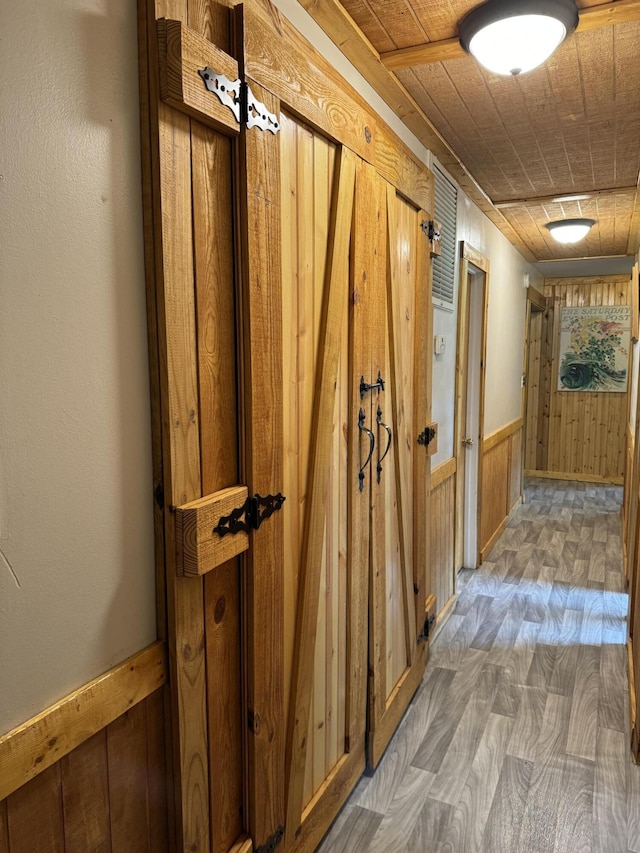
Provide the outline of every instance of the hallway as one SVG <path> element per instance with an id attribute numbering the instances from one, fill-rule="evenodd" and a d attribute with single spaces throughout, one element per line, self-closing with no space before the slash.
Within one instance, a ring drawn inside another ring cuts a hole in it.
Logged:
<path id="1" fill-rule="evenodd" d="M 630 761 L 626 644 L 627 595 L 623 591 L 620 518 L 621 487 L 532 479 L 526 483 L 525 504 L 517 510 L 489 558 L 477 572 L 463 571 L 458 579 L 458 598 L 454 611 L 433 645 L 424 681 L 374 777 L 363 777 L 320 848 L 321 853 L 418 851 L 435 853 L 591 851 L 640 853 L 640 769 Z"/>

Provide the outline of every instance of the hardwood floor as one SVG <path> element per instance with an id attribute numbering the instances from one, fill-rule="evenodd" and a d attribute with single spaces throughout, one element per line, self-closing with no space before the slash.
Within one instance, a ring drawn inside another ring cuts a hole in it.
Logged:
<path id="1" fill-rule="evenodd" d="M 516 512 L 486 563 L 478 570 L 460 573 L 456 606 L 432 648 L 423 683 L 374 776 L 363 778 L 318 850 L 324 853 L 411 851 L 417 853 L 517 853 L 640 853 L 640 769 L 630 759 L 626 659 L 627 599 L 622 582 L 620 506 L 623 491 L 618 487 L 533 479 L 527 482 L 525 504 Z"/>

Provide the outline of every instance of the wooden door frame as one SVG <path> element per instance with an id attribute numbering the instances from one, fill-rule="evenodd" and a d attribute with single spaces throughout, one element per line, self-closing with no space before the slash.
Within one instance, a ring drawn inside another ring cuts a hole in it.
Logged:
<path id="1" fill-rule="evenodd" d="M 468 301 L 468 276 L 473 267 L 482 274 L 483 300 L 481 339 L 481 359 L 480 372 L 478 448 L 478 502 L 476 510 L 477 540 L 477 561 L 480 566 L 480 507 L 482 491 L 482 467 L 484 428 L 484 409 L 489 287 L 490 260 L 465 241 L 460 242 L 460 254 L 458 308 L 454 428 L 454 455 L 456 460 L 455 493 L 454 574 L 462 567 L 463 557 L 464 513 L 464 468 L 462 464 L 464 423 L 462 416 L 464 398 L 466 403 L 468 356 L 468 339 L 469 319 L 467 315 Z"/>
<path id="2" fill-rule="evenodd" d="M 525 328 L 523 362 L 523 374 L 521 414 L 523 429 L 521 464 L 521 483 L 524 484 L 524 476 L 527 441 L 527 412 L 530 376 L 528 368 L 531 337 L 531 320 L 533 314 L 542 313 L 546 310 L 546 299 L 543 294 L 528 285 L 526 297 Z M 538 422 L 536 417 L 536 432 Z"/>

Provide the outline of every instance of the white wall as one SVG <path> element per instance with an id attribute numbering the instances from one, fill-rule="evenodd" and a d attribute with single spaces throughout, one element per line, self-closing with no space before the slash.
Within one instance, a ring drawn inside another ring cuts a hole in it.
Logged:
<path id="1" fill-rule="evenodd" d="M 542 290 L 543 280 L 536 268 L 525 260 L 499 230 L 465 194 L 458 190 L 457 240 L 468 242 L 490 261 L 488 326 L 487 331 L 487 359 L 485 381 L 485 415 L 484 434 L 488 435 L 521 416 L 521 381 L 523 369 L 526 305 L 525 273 L 529 274 L 530 285 Z M 434 307 L 434 334 L 444 334 L 446 339 L 446 349 L 444 355 L 434 356 L 432 416 L 439 424 L 438 451 L 432 458 L 432 468 L 454 455 L 453 439 L 455 396 L 455 367 L 459 279 L 457 265 L 456 269 L 454 301 L 455 310 L 451 312 Z"/>
<path id="2" fill-rule="evenodd" d="M 32 0 L 28 3 L 4 3 L 2 14 L 0 176 L 0 680 L 0 732 L 4 732 L 155 639 L 149 397 L 141 224 L 135 3 L 124 0 Z"/>

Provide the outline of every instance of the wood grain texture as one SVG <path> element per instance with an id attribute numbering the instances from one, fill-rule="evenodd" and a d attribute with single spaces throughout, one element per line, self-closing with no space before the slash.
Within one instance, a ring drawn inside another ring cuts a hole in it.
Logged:
<path id="1" fill-rule="evenodd" d="M 340 349 L 340 339 L 347 281 L 348 246 L 353 208 L 356 171 L 356 159 L 347 149 L 341 149 L 336 159 L 336 175 L 327 247 L 326 279 L 319 338 L 321 347 L 315 382 L 313 428 L 309 465 L 308 494 L 303 535 L 291 693 L 291 706 L 287 739 L 287 825 L 293 834 L 301 825 L 303 805 L 303 783 L 306 760 L 313 679 L 313 667 L 319 606 L 320 574 L 324 536 L 331 444 L 332 434 L 323 427 L 333 416 Z"/>
<path id="2" fill-rule="evenodd" d="M 163 643 L 155 643 L 63 699 L 38 715 L 0 738 L 0 761 L 3 771 L 0 781 L 0 798 L 4 798 L 56 762 L 118 717 L 126 710 L 142 701 L 166 682 L 166 656 Z"/>
<path id="3" fill-rule="evenodd" d="M 286 18 L 266 0 L 258 0 L 245 10 L 245 73 L 252 79 L 259 80 L 293 110 L 333 139 L 347 146 L 359 156 L 376 167 L 379 173 L 418 207 L 433 209 L 433 180 L 430 172 L 395 135 L 355 89 L 346 84 L 327 60 L 298 34 Z"/>
<path id="4" fill-rule="evenodd" d="M 223 517 L 228 517 L 233 510 L 243 506 L 248 496 L 247 486 L 233 486 L 176 508 L 176 553 L 177 570 L 180 575 L 199 576 L 213 570 L 247 550 L 249 546 L 248 533 L 244 531 L 222 537 L 215 529 Z"/>
<path id="5" fill-rule="evenodd" d="M 161 19 L 157 23 L 160 64 L 160 94 L 162 99 L 171 106 L 228 135 L 237 135 L 241 126 L 229 107 L 222 103 L 220 99 L 206 88 L 204 81 L 198 72 L 208 67 L 218 74 L 224 75 L 231 83 L 236 83 L 236 91 L 229 94 L 239 97 L 238 63 L 200 34 L 179 21 Z"/>
<path id="6" fill-rule="evenodd" d="M 282 339 L 280 166 L 278 137 L 270 133 L 253 133 L 245 131 L 240 136 L 240 215 L 247 226 L 241 233 L 243 353 L 242 368 L 244 391 L 242 410 L 245 421 L 243 476 L 251 493 L 276 494 L 282 490 Z M 261 846 L 285 822 L 284 759 L 285 739 L 283 701 L 284 684 L 283 661 L 283 525 L 281 513 L 276 513 L 253 534 L 253 546 L 247 555 L 245 583 L 247 630 L 247 667 L 246 700 L 251 722 L 247 745 L 249 810 L 247 827 L 256 845 Z M 279 100 L 256 84 L 251 90 L 271 113 L 280 113 Z"/>
<path id="7" fill-rule="evenodd" d="M 628 393 L 561 392 L 557 390 L 557 377 L 560 358 L 560 316 L 562 307 L 630 304 L 630 286 L 628 276 L 546 279 L 545 285 L 548 307 L 541 322 L 540 367 L 537 379 L 539 403 L 534 435 L 528 434 L 527 471 L 547 472 L 560 478 L 578 477 L 597 482 L 621 482 L 626 462 L 625 433 L 628 405 Z M 537 378 L 530 373 L 529 390 Z M 532 447 L 532 441 L 536 444 L 535 463 Z"/>
<path id="8" fill-rule="evenodd" d="M 159 62 L 155 19 L 165 17 L 188 24 L 187 0 L 157 0 L 147 3 L 148 68 L 150 97 L 151 196 L 155 250 L 156 307 L 158 320 L 158 365 L 162 430 L 162 490 L 164 497 L 164 546 L 166 579 L 168 640 L 172 688 L 171 705 L 173 768 L 175 787 L 175 821 L 178 846 L 209 847 L 209 790 L 207 768 L 208 740 L 206 709 L 206 670 L 203 617 L 203 584 L 201 578 L 176 578 L 175 519 L 168 507 L 181 505 L 201 496 L 199 412 L 194 271 L 190 118 L 160 101 Z"/>
<path id="9" fill-rule="evenodd" d="M 430 532 L 430 589 L 436 597 L 438 615 L 441 614 L 455 593 L 454 548 L 455 522 L 455 466 L 445 463 L 436 470 L 437 472 L 448 467 L 449 475 L 440 481 L 440 474 L 432 474 L 432 483 L 429 518 Z"/>
<path id="10" fill-rule="evenodd" d="M 149 835 L 148 816 L 147 736 L 146 729 L 146 715 L 144 705 L 138 705 L 112 723 L 107 730 L 107 750 L 109 773 L 109 792 L 110 818 L 112 845 L 117 849 L 132 852 L 141 849 L 146 843 Z"/>
<path id="11" fill-rule="evenodd" d="M 165 853 L 168 848 L 168 815 L 165 753 L 164 688 L 160 688 L 136 705 L 0 802 L 0 850 L 4 853 L 11 851 L 58 851 L 62 853 L 109 852 L 113 850 L 147 850 L 151 853 Z"/>
<path id="12" fill-rule="evenodd" d="M 61 760 L 61 774 L 65 845 L 65 853 L 83 853 L 89 849 L 98 853 L 108 853 L 112 850 L 109 812 L 110 806 L 108 786 L 107 740 L 105 730 L 92 737 Z M 160 774 L 160 783 L 165 784 L 164 774 Z"/>

